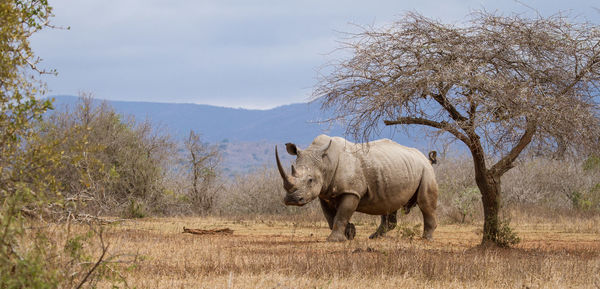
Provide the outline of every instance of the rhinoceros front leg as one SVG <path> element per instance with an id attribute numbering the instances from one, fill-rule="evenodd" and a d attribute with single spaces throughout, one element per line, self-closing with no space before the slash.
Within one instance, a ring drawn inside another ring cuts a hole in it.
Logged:
<path id="1" fill-rule="evenodd" d="M 335 215 L 336 215 L 336 207 L 322 199 L 318 199 L 320 200 L 321 207 L 330 229 L 333 229 Z M 349 240 L 353 240 L 355 236 L 356 232 L 356 230 L 354 224 L 350 223 L 348 223 L 345 228 L 344 233 L 345 237 Z"/>
<path id="2" fill-rule="evenodd" d="M 347 240 L 346 234 L 354 236 L 355 232 L 354 225 L 348 223 L 352 215 L 356 209 L 358 205 L 359 201 L 358 197 L 352 194 L 344 194 L 339 197 L 337 208 L 334 219 L 333 217 L 332 232 L 326 240 L 332 242 L 341 242 Z"/>
<path id="3" fill-rule="evenodd" d="M 332 206 L 327 202 L 322 199 L 319 199 L 321 206 L 322 210 L 327 221 L 330 229 L 333 229 L 333 223 L 335 215 L 336 212 L 335 207 Z"/>
<path id="4" fill-rule="evenodd" d="M 389 231 L 390 231 L 396 227 L 397 221 L 397 211 L 394 212 L 386 215 L 381 215 L 381 223 L 377 230 L 368 238 L 372 239 L 377 238 L 383 236 Z"/>

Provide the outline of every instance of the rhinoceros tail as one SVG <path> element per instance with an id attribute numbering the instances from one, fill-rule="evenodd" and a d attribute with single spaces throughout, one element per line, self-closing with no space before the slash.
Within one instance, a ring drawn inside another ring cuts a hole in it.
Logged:
<path id="1" fill-rule="evenodd" d="M 413 195 L 409 200 L 404 206 L 401 210 L 405 213 L 403 214 L 409 214 L 411 209 L 417 204 L 417 199 L 420 186 L 419 184 L 419 186 Z"/>
<path id="2" fill-rule="evenodd" d="M 428 155 L 429 160 L 431 164 L 437 164 L 437 152 L 435 151 L 430 151 Z"/>

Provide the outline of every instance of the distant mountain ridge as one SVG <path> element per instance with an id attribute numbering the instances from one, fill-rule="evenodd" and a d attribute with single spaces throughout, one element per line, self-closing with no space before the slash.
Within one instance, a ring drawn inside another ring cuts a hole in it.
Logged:
<path id="1" fill-rule="evenodd" d="M 157 127 L 164 128 L 165 132 L 179 140 L 185 139 L 191 130 L 201 134 L 202 141 L 219 145 L 222 157 L 222 168 L 226 175 L 232 176 L 245 173 L 265 165 L 275 168 L 274 155 L 274 146 L 279 145 L 282 162 L 287 165 L 294 158 L 285 152 L 284 143 L 293 142 L 304 148 L 311 143 L 314 138 L 320 134 L 327 134 L 333 136 L 344 136 L 345 129 L 340 124 L 330 124 L 321 122 L 334 115 L 330 112 L 322 111 L 320 102 L 294 104 L 286 105 L 267 110 L 254 110 L 230 108 L 195 104 L 116 101 L 106 100 L 117 112 L 126 116 L 133 116 L 137 122 L 148 119 Z M 373 139 L 388 137 L 404 145 L 420 148 L 425 147 L 425 142 L 419 143 L 388 127 L 383 129 L 380 136 L 374 136 Z M 55 100 L 54 105 L 56 110 L 60 110 L 67 106 L 73 107 L 78 101 L 78 97 L 65 95 L 52 96 Z M 105 100 L 97 99 L 99 103 Z M 352 141 L 350 137 L 346 138 Z"/>
<path id="2" fill-rule="evenodd" d="M 231 142 L 267 142 L 271 143 L 292 142 L 304 145 L 308 144 L 318 135 L 323 133 L 334 136 L 344 136 L 345 129 L 338 124 L 331 124 L 322 122 L 333 116 L 330 112 L 322 111 L 320 102 L 290 104 L 266 110 L 260 110 L 240 109 L 188 103 L 166 103 L 146 102 L 114 101 L 106 100 L 119 113 L 132 116 L 138 121 L 149 119 L 152 123 L 165 127 L 172 136 L 182 139 L 188 135 L 191 129 L 200 134 L 205 142 L 215 143 L 227 140 Z M 415 142 L 398 133 L 394 134 L 392 129 L 387 128 L 382 131 L 382 137 L 392 138 L 400 143 L 413 146 Z M 54 95 L 56 109 L 77 103 L 78 97 L 66 95 Z"/>

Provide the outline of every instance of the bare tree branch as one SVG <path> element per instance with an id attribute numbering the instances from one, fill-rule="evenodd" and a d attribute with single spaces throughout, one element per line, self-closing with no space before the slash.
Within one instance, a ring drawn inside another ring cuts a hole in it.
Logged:
<path id="1" fill-rule="evenodd" d="M 108 251 L 109 246 L 107 243 L 105 246 L 102 233 L 100 231 L 99 236 L 100 243 L 101 249 L 102 251 L 100 256 L 93 266 L 89 269 L 84 277 L 80 282 L 75 288 L 80 289 L 87 281 L 88 283 L 88 279 L 100 265 L 104 262 L 104 258 L 106 254 Z"/>
<path id="2" fill-rule="evenodd" d="M 490 173 L 497 176 L 502 176 L 503 174 L 514 166 L 513 164 L 521 152 L 528 146 L 532 139 L 537 127 L 535 123 L 531 121 L 528 125 L 526 130 L 523 134 L 519 141 L 508 154 L 490 168 Z"/>
<path id="3" fill-rule="evenodd" d="M 384 120 L 384 124 L 390 126 L 388 125 L 411 124 L 415 124 L 428 126 L 449 132 L 462 141 L 468 146 L 470 146 L 471 142 L 466 136 L 459 131 L 455 129 L 445 122 L 437 122 L 422 118 L 401 117 L 394 121 L 388 120 Z"/>
<path id="4" fill-rule="evenodd" d="M 431 96 L 450 114 L 451 118 L 457 122 L 463 122 L 467 120 L 468 119 L 458 112 L 458 111 L 448 100 L 446 96 L 448 92 L 452 86 L 451 84 L 445 86 L 441 85 L 440 92 L 440 94 L 432 94 Z"/>

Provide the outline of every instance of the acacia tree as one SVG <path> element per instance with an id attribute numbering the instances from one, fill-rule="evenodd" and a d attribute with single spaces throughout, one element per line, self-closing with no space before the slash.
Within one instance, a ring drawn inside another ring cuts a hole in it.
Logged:
<path id="1" fill-rule="evenodd" d="M 515 161 L 528 146 L 563 153 L 598 148 L 600 129 L 598 98 L 600 94 L 600 27 L 591 23 L 572 23 L 565 15 L 529 18 L 520 15 L 502 16 L 483 11 L 472 14 L 464 25 L 457 26 L 444 24 L 417 14 L 409 13 L 392 25 L 382 28 L 369 27 L 349 36 L 342 44 L 342 48 L 350 51 L 353 56 L 328 65 L 331 72 L 321 77 L 314 96 L 324 96 L 323 109 L 335 108 L 336 118 L 346 119 L 348 133 L 364 139 L 376 132 L 382 120 L 386 125 L 420 125 L 432 128 L 434 132 L 460 141 L 466 145 L 472 156 L 475 172 L 475 179 L 481 193 L 484 211 L 484 231 L 482 243 L 499 243 L 499 222 L 498 217 L 501 201 L 501 176 L 515 165 Z"/>

